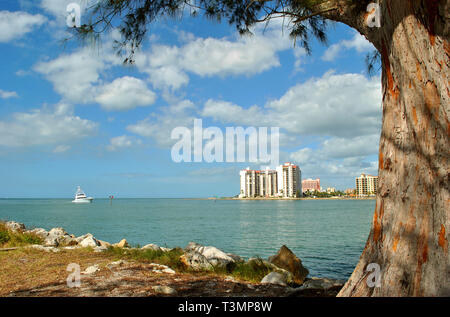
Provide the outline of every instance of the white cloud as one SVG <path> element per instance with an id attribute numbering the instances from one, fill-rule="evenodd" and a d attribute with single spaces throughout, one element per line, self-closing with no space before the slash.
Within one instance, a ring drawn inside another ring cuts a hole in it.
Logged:
<path id="1" fill-rule="evenodd" d="M 152 138 L 161 147 L 168 147 L 177 141 L 171 139 L 171 131 L 176 127 L 192 127 L 196 115 L 192 113 L 195 108 L 194 104 L 188 100 L 182 100 L 180 101 L 174 102 L 167 107 L 163 108 L 161 114 L 154 114 L 134 124 L 127 126 L 127 130 L 135 134 L 145 137 Z"/>
<path id="2" fill-rule="evenodd" d="M 220 122 L 242 125 L 279 127 L 290 134 L 306 136 L 306 135 L 348 137 L 356 135 L 368 135 L 378 133 L 381 126 L 381 85 L 379 79 L 374 77 L 369 79 L 360 74 L 335 74 L 329 71 L 320 78 L 314 78 L 290 88 L 280 99 L 270 101 L 263 107 L 255 106 L 244 108 L 230 102 L 209 100 L 205 104 L 201 114 L 206 117 L 210 117 Z"/>
<path id="3" fill-rule="evenodd" d="M 10 120 L 0 121 L 0 146 L 17 147 L 22 147 L 40 145 L 60 144 L 79 139 L 92 135 L 96 132 L 98 124 L 74 115 L 70 107 L 65 104 L 59 104 L 53 110 L 45 107 L 41 109 L 36 109 L 29 112 L 18 113 L 14 113 Z"/>
<path id="4" fill-rule="evenodd" d="M 65 19 L 67 15 L 67 6 L 71 3 L 75 3 L 79 5 L 83 14 L 84 10 L 99 1 L 97 0 L 41 0 L 40 6 L 46 11 L 54 16 L 60 20 Z M 66 27 L 65 23 L 63 26 Z"/>
<path id="5" fill-rule="evenodd" d="M 355 33 L 352 39 L 348 40 L 343 40 L 338 43 L 332 45 L 327 49 L 322 57 L 323 60 L 328 61 L 332 61 L 336 59 L 341 51 L 352 49 L 356 49 L 356 51 L 360 53 L 364 52 L 368 52 L 374 50 L 374 46 L 363 36 L 358 33 Z"/>
<path id="6" fill-rule="evenodd" d="M 5 91 L 1 89 L 0 90 L 0 98 L 5 99 L 11 98 L 18 97 L 17 93 L 13 91 Z"/>
<path id="7" fill-rule="evenodd" d="M 345 187 L 350 186 L 354 180 L 353 177 L 357 176 L 361 173 L 365 173 L 375 175 L 377 174 L 378 164 L 377 160 L 370 156 L 364 155 L 364 149 L 359 153 L 347 153 L 348 157 L 342 158 L 332 158 L 327 151 L 326 146 L 322 143 L 316 150 L 308 147 L 299 150 L 286 155 L 286 160 L 292 160 L 298 163 L 302 171 L 302 175 L 304 179 L 308 177 L 325 179 L 329 185 L 337 186 L 342 188 L 346 183 Z M 373 147 L 376 152 L 377 148 L 376 143 Z M 353 142 L 350 138 L 347 142 Z"/>
<path id="8" fill-rule="evenodd" d="M 41 4 L 40 6 L 46 11 L 57 17 L 58 17 L 62 18 L 66 16 L 67 12 L 66 11 L 67 5 L 73 2 L 79 4 L 80 6 L 82 1 L 73 0 L 75 1 L 69 0 L 41 0 Z"/>
<path id="9" fill-rule="evenodd" d="M 106 148 L 110 151 L 115 151 L 120 150 L 125 148 L 129 148 L 135 145 L 142 144 L 141 140 L 125 135 L 121 135 L 123 136 L 114 137 L 110 139 L 110 144 Z"/>
<path id="10" fill-rule="evenodd" d="M 316 159 L 314 156 L 314 151 L 310 148 L 304 148 L 290 154 L 290 158 L 292 159 L 301 166 L 308 163 L 309 162 L 316 161 Z"/>
<path id="11" fill-rule="evenodd" d="M 276 52 L 287 46 L 277 47 L 268 36 L 258 35 L 254 36 L 240 38 L 236 41 L 228 41 L 224 39 L 207 38 L 205 39 L 197 39 L 184 46 L 182 50 L 181 65 L 188 71 L 201 76 L 208 76 L 217 75 L 222 76 L 242 74 L 250 75 L 260 73 L 273 67 L 279 66 L 280 64 Z"/>
<path id="12" fill-rule="evenodd" d="M 256 28 L 253 36 L 237 37 L 233 39 L 225 38 L 196 38 L 191 34 L 187 36 L 182 34 L 184 45 L 180 46 L 153 45 L 149 53 L 139 53 L 136 59 L 136 64 L 141 72 L 149 73 L 149 79 L 155 87 L 177 89 L 187 84 L 189 80 L 187 73 L 195 74 L 202 77 L 217 76 L 244 75 L 248 76 L 261 73 L 271 68 L 279 66 L 280 62 L 277 53 L 291 47 L 292 43 L 290 39 L 282 33 L 280 24 L 271 25 L 264 33 L 261 26 Z M 296 57 L 301 58 L 301 52 L 297 50 Z"/>
<path id="13" fill-rule="evenodd" d="M 99 95 L 94 98 L 101 106 L 103 108 L 109 111 L 118 111 L 129 110 L 141 106 L 148 106 L 154 103 L 156 99 L 155 93 L 148 89 L 144 81 L 134 77 L 124 76 L 126 77 L 117 78 L 111 83 L 102 87 L 99 92 Z"/>
<path id="14" fill-rule="evenodd" d="M 33 15 L 25 12 L 19 11 L 14 12 L 6 11 L 0 11 L 0 43 L 4 43 L 20 38 L 34 29 L 44 24 L 47 20 L 45 17 L 39 14 Z"/>
<path id="15" fill-rule="evenodd" d="M 64 145 L 58 145 L 58 146 L 54 148 L 53 153 L 62 153 L 68 151 L 71 147 L 72 146 Z"/>
<path id="16" fill-rule="evenodd" d="M 252 126 L 256 123 L 259 125 L 263 125 L 269 121 L 271 121 L 269 117 L 265 115 L 261 108 L 257 106 L 253 106 L 249 108 L 244 108 L 237 105 L 233 103 L 225 101 L 209 99 L 205 103 L 204 107 L 201 112 L 201 116 L 205 117 L 209 117 L 217 121 L 224 123 L 238 123 L 244 125 L 252 125 Z"/>
<path id="17" fill-rule="evenodd" d="M 64 54 L 53 60 L 46 62 L 41 62 L 34 66 L 34 70 L 44 75 L 53 85 L 56 92 L 63 96 L 64 101 L 79 103 L 85 103 L 93 101 L 96 91 L 95 84 L 100 83 L 100 71 L 104 70 L 106 66 L 102 57 L 94 50 L 85 48 L 70 54 Z"/>
<path id="18" fill-rule="evenodd" d="M 378 146 L 380 135 L 378 134 L 374 134 L 370 135 L 360 135 L 350 138 L 332 138 L 324 141 L 322 145 L 323 147 L 323 154 L 327 157 L 331 158 L 335 158 L 362 157 L 372 155 L 376 155 L 378 152 Z"/>

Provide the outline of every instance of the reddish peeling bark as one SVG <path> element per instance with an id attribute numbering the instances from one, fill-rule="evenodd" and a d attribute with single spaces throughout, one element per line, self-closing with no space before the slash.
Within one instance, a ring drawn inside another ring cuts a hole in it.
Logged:
<path id="1" fill-rule="evenodd" d="M 379 187 L 371 232 L 360 260 L 352 275 L 338 296 L 450 296 L 450 260 L 448 246 L 450 222 L 449 218 L 450 208 L 450 125 L 449 121 L 450 99 L 449 69 L 450 63 L 449 38 L 450 1 L 387 1 L 379 1 L 382 9 L 382 28 L 372 30 L 359 28 L 381 53 L 383 69 L 382 77 L 383 89 L 383 115 L 379 159 Z M 373 277 L 366 267 L 371 263 L 377 263 L 380 267 L 381 287 L 369 287 L 367 280 Z"/>

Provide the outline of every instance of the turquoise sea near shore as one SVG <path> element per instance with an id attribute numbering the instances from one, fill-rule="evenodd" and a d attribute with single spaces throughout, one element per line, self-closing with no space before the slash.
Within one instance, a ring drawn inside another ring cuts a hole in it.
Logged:
<path id="1" fill-rule="evenodd" d="M 179 246 L 184 248 L 190 241 L 217 247 L 228 253 L 234 253 L 247 258 L 257 256 L 265 258 L 276 253 L 280 246 L 285 244 L 300 258 L 313 276 L 347 279 L 357 263 L 368 236 L 376 200 L 280 200 L 268 201 L 176 199 L 114 199 L 111 205 L 109 199 L 97 199 L 91 204 L 73 204 L 69 199 L 0 199 L 0 220 L 12 220 L 24 223 L 28 228 L 41 227 L 48 230 L 54 227 L 62 227 L 68 232 L 78 236 L 89 232 L 99 239 L 113 243 L 125 238 L 131 245 L 154 243 L 163 246 L 172 247 Z"/>

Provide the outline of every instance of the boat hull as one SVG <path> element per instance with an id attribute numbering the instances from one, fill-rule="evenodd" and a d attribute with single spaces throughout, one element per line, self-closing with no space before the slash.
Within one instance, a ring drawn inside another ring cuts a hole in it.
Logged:
<path id="1" fill-rule="evenodd" d="M 91 203 L 93 199 L 94 198 L 79 198 L 81 199 L 76 199 L 71 202 L 73 203 Z"/>

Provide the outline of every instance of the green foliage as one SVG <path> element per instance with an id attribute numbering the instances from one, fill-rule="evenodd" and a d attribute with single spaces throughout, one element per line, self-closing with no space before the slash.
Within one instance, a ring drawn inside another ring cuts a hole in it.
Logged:
<path id="1" fill-rule="evenodd" d="M 25 244 L 42 244 L 43 242 L 42 238 L 39 237 L 33 234 L 26 233 L 21 235 L 21 241 Z"/>
<path id="2" fill-rule="evenodd" d="M 10 239 L 9 233 L 6 231 L 0 231 L 0 245 L 8 242 Z"/>
<path id="3" fill-rule="evenodd" d="M 374 50 L 366 55 L 365 59 L 366 67 L 368 75 L 372 76 L 376 74 L 381 68 L 381 56 L 379 52 L 380 51 Z"/>
<path id="4" fill-rule="evenodd" d="M 304 197 L 313 197 L 324 198 L 328 198 L 338 196 L 345 196 L 347 195 L 343 192 L 339 190 L 335 191 L 337 192 L 329 192 L 331 193 L 326 192 L 322 192 L 316 191 L 312 192 L 308 191 L 304 193 L 303 194 Z"/>
<path id="5" fill-rule="evenodd" d="M 250 34 L 252 26 L 260 22 L 268 23 L 272 18 L 283 18 L 283 27 L 288 29 L 291 37 L 310 53 L 310 38 L 315 38 L 326 44 L 327 39 L 326 35 L 327 21 L 325 13 L 336 11 L 337 7 L 324 6 L 325 1 L 309 0 L 280 0 L 268 1 L 246 0 L 172 0 L 168 1 L 164 0 L 147 1 L 141 0 L 102 0 L 88 9 L 88 18 L 90 22 L 72 30 L 82 38 L 97 39 L 98 35 L 110 29 L 118 29 L 122 35 L 122 40 L 114 42 L 118 55 L 128 54 L 123 63 L 134 63 L 134 53 L 140 47 L 145 36 L 149 30 L 151 23 L 158 19 L 168 18 L 180 18 L 189 11 L 192 17 L 200 16 L 220 22 L 226 20 L 230 25 L 234 25 L 240 34 Z M 358 1 L 348 0 L 352 5 L 364 8 L 367 1 Z"/>
<path id="6" fill-rule="evenodd" d="M 260 282 L 264 276 L 265 276 L 274 270 L 271 267 L 267 265 L 261 260 L 254 261 L 237 263 L 231 272 L 231 275 L 239 279 L 245 280 L 253 282 Z"/>
<path id="7" fill-rule="evenodd" d="M 185 265 L 181 262 L 180 257 L 184 252 L 180 249 L 175 249 L 168 251 L 157 250 L 147 249 L 145 250 L 133 248 L 134 249 L 114 247 L 109 247 L 105 252 L 119 259 L 129 259 L 146 262 L 156 263 L 168 266 L 171 268 L 180 272 L 186 271 Z"/>
<path id="8" fill-rule="evenodd" d="M 179 272 L 197 274 L 214 274 L 232 276 L 238 279 L 254 282 L 260 282 L 264 276 L 273 271 L 273 268 L 266 264 L 260 259 L 253 260 L 249 262 L 244 262 L 232 263 L 226 267 L 222 266 L 218 266 L 214 267 L 210 270 L 197 271 L 193 271 L 186 266 L 181 260 L 180 258 L 184 253 L 182 249 L 178 248 L 167 251 L 147 249 L 145 250 L 133 248 L 129 248 L 109 247 L 105 252 L 117 259 L 128 259 L 140 262 L 155 263 L 165 265 Z"/>
<path id="9" fill-rule="evenodd" d="M 253 282 L 261 282 L 262 278 L 274 270 L 271 266 L 267 265 L 262 259 L 258 258 L 251 261 L 243 262 L 231 263 L 226 266 L 217 266 L 212 268 L 211 272 L 216 274 L 221 275 L 231 276 L 237 279 L 242 280 Z M 209 272 L 205 270 L 204 272 Z"/>
<path id="10" fill-rule="evenodd" d="M 5 247 L 14 247 L 27 245 L 32 244 L 42 244 L 43 240 L 38 236 L 34 234 L 19 232 L 21 231 L 14 232 L 6 228 L 5 224 L 0 223 L 0 246 Z"/>

